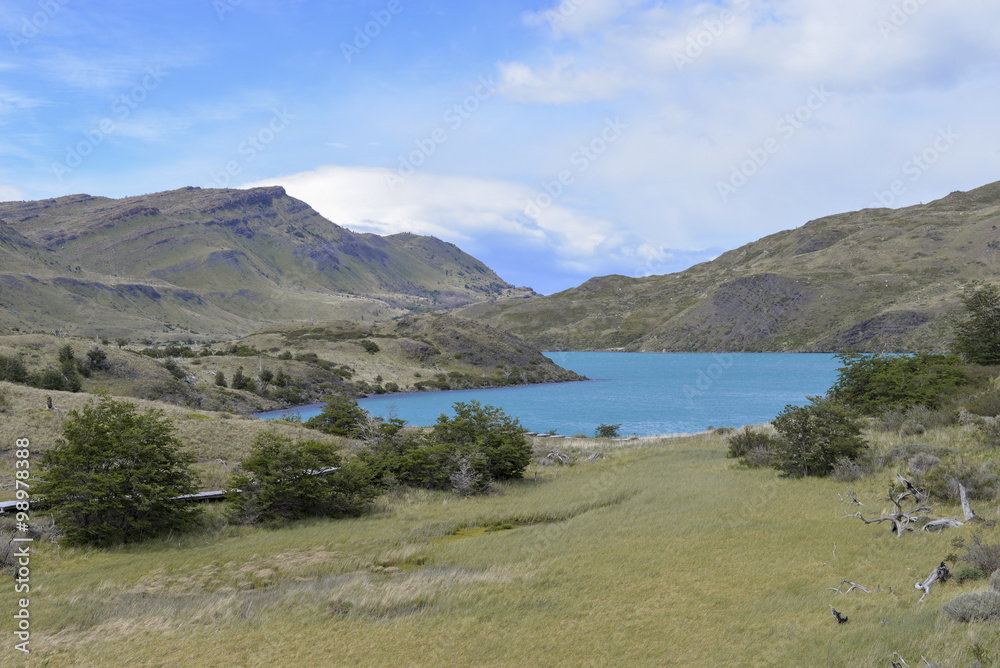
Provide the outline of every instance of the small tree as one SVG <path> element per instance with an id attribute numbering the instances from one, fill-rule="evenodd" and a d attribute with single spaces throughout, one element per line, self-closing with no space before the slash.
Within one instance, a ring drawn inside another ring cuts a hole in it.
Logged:
<path id="1" fill-rule="evenodd" d="M 223 388 L 227 387 L 227 383 L 225 375 L 222 371 L 217 371 L 214 382 L 215 385 Z"/>
<path id="2" fill-rule="evenodd" d="M 520 477 L 531 460 L 532 450 L 525 437 L 523 429 L 517 420 L 507 415 L 502 409 L 488 405 L 484 406 L 475 400 L 468 403 L 456 402 L 453 406 L 455 416 L 440 415 L 430 434 L 430 440 L 435 443 L 452 446 L 457 454 L 480 455 L 472 460 L 482 461 L 482 472 L 492 479 L 497 480 Z"/>
<path id="3" fill-rule="evenodd" d="M 98 370 L 104 369 L 107 365 L 107 354 L 103 349 L 97 346 L 92 346 L 86 354 L 88 361 L 89 369 Z"/>
<path id="4" fill-rule="evenodd" d="M 601 423 L 595 431 L 595 438 L 617 438 L 621 435 L 619 431 L 622 424 L 609 424 Z"/>
<path id="5" fill-rule="evenodd" d="M 359 515 L 377 493 L 370 480 L 370 474 L 363 462 L 354 459 L 344 464 L 334 445 L 313 441 L 293 442 L 291 438 L 272 431 L 262 432 L 255 440 L 248 457 L 241 462 L 240 469 L 230 480 L 231 517 L 242 523 L 273 522 L 316 516 L 338 517 Z"/>
<path id="6" fill-rule="evenodd" d="M 792 476 L 827 475 L 840 458 L 854 460 L 863 454 L 868 447 L 861 435 L 861 426 L 852 410 L 830 399 L 810 397 L 810 404 L 806 406 L 788 405 L 772 422 L 780 437 L 773 447 L 773 466 Z"/>
<path id="7" fill-rule="evenodd" d="M 35 491 L 50 508 L 69 542 L 77 544 L 107 545 L 144 539 L 172 529 L 184 528 L 192 522 L 199 509 L 174 497 L 195 492 L 195 478 L 190 468 L 193 458 L 183 452 L 170 424 L 159 411 L 138 412 L 135 405 L 105 398 L 97 405 L 89 405 L 81 411 L 71 411 L 60 440 L 43 455 L 41 476 L 46 482 L 38 484 Z"/>
<path id="8" fill-rule="evenodd" d="M 957 322 L 954 327 L 954 349 L 969 362 L 984 365 L 1000 365 L 1000 287 L 993 285 L 986 285 L 977 282 L 967 286 L 961 298 L 967 314 L 966 319 Z"/>
<path id="9" fill-rule="evenodd" d="M 231 385 L 232 389 L 240 390 L 253 391 L 255 387 L 254 381 L 250 377 L 245 375 L 242 367 L 238 367 L 232 378 Z"/>
<path id="10" fill-rule="evenodd" d="M 366 352 L 373 355 L 381 350 L 377 343 L 369 339 L 363 339 L 360 343 Z"/>
<path id="11" fill-rule="evenodd" d="M 320 414 L 311 418 L 305 422 L 305 426 L 328 434 L 351 437 L 355 437 L 359 435 L 361 425 L 368 415 L 358 404 L 356 400 L 342 395 L 332 395 L 326 399 L 326 404 Z"/>

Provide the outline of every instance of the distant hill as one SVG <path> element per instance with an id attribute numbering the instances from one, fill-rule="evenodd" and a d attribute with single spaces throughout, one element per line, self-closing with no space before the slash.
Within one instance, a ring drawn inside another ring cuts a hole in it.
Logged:
<path id="1" fill-rule="evenodd" d="M 932 203 L 900 209 L 870 209 L 826 217 L 764 238 L 679 273 L 637 279 L 615 275 L 592 279 L 577 287 L 548 297 L 466 307 L 461 314 L 514 333 L 545 349 L 656 351 L 807 351 L 943 349 L 950 337 L 946 315 L 957 312 L 963 285 L 972 280 L 1000 281 L 1000 182 L 967 192 L 956 192 Z"/>
<path id="2" fill-rule="evenodd" d="M 305 203 L 288 196 L 280 186 L 242 190 L 189 188 L 121 199 L 75 195 L 41 201 L 0 203 L 0 330 L 60 331 L 87 336 L 151 336 L 155 338 L 224 338 L 249 334 L 268 322 L 384 319 L 414 311 L 436 310 L 505 297 L 534 295 L 533 291 L 508 284 L 487 267 L 452 244 L 433 238 L 403 233 L 386 237 L 352 232 L 325 219 Z"/>

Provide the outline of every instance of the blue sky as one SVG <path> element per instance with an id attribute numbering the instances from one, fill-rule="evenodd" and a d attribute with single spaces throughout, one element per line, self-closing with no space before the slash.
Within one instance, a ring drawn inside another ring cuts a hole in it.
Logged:
<path id="1" fill-rule="evenodd" d="M 910 205 L 999 180 L 1000 4 L 992 0 L 737 0 L 718 2 L 627 0 L 384 0 L 362 1 L 180 0 L 151 3 L 68 0 L 0 1 L 0 199 L 37 199 L 76 193 L 121 197 L 193 185 L 207 187 L 279 184 L 336 223 L 358 231 L 432 233 L 479 257 L 510 282 L 551 293 L 610 272 L 638 276 L 679 270 L 754 239 L 829 214 L 875 206 Z"/>

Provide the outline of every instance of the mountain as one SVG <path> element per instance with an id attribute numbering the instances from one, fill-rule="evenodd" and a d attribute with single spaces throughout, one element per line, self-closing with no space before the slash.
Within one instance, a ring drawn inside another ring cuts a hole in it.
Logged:
<path id="1" fill-rule="evenodd" d="M 58 330 L 80 335 L 214 338 L 247 335 L 269 322 L 384 319 L 414 311 L 436 310 L 504 297 L 533 295 L 532 291 L 507 284 L 481 262 L 439 239 L 403 233 L 386 237 L 355 233 L 328 221 L 302 201 L 289 197 L 281 187 L 234 190 L 189 188 L 121 199 L 74 195 L 41 201 L 0 203 L 0 326 L 25 330 Z"/>
<path id="2" fill-rule="evenodd" d="M 761 239 L 679 273 L 641 278 L 614 275 L 592 279 L 573 289 L 543 298 L 467 306 L 461 314 L 516 334 L 545 349 L 658 351 L 807 351 L 944 349 L 950 337 L 947 315 L 959 311 L 962 287 L 974 279 L 1000 283 L 1000 182 L 967 192 L 955 192 L 933 203 L 898 209 L 870 209 L 826 217 Z"/>

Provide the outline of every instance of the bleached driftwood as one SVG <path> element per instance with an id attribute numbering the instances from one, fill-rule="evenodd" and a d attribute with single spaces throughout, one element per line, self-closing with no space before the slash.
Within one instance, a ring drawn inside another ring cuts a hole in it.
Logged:
<path id="1" fill-rule="evenodd" d="M 923 582 L 917 582 L 914 587 L 918 590 L 923 590 L 923 594 L 918 602 L 923 602 L 924 598 L 929 594 L 931 584 L 940 579 L 944 583 L 950 576 L 950 572 L 943 560 Z"/>
<path id="2" fill-rule="evenodd" d="M 897 473 L 896 477 L 902 486 L 902 491 L 894 495 L 892 487 L 890 488 L 887 498 L 892 502 L 896 512 L 879 518 L 865 519 L 860 511 L 854 514 L 845 514 L 844 518 L 860 518 L 865 524 L 878 523 L 888 521 L 892 523 L 891 530 L 900 538 L 904 531 L 917 531 L 911 524 L 919 520 L 919 513 L 929 512 L 931 508 L 923 506 L 907 511 L 902 510 L 902 500 L 911 495 L 917 503 L 927 498 L 926 494 Z"/>
<path id="3" fill-rule="evenodd" d="M 838 593 L 849 594 L 852 590 L 856 588 L 861 590 L 867 593 L 873 593 L 869 589 L 857 583 L 850 581 L 846 579 L 842 579 L 842 581 L 839 586 L 835 588 L 828 588 Z M 841 589 L 845 583 L 850 585 L 847 591 L 842 592 Z"/>
<path id="4" fill-rule="evenodd" d="M 930 530 L 932 531 L 941 530 L 945 528 L 955 528 L 964 526 L 964 523 L 958 520 L 945 518 L 929 522 L 921 528 L 925 531 Z"/>

